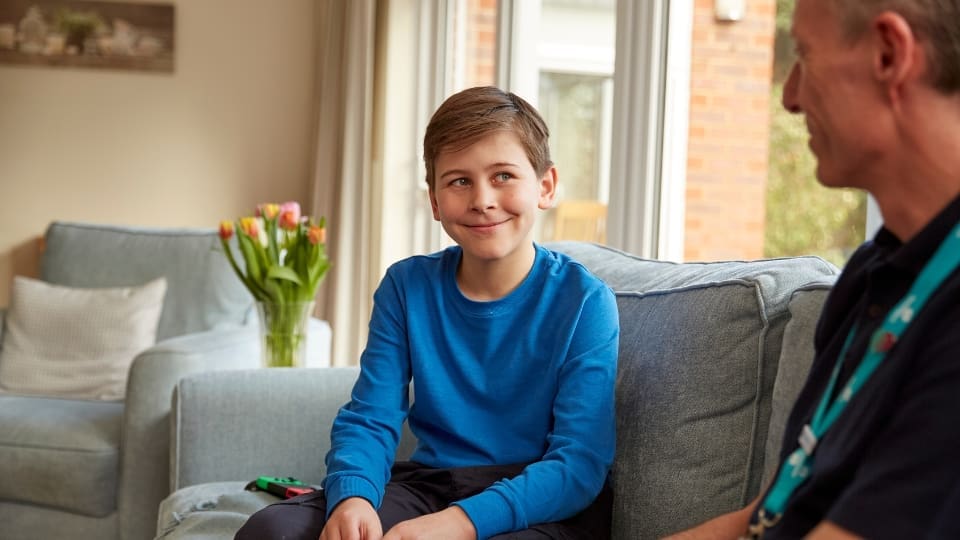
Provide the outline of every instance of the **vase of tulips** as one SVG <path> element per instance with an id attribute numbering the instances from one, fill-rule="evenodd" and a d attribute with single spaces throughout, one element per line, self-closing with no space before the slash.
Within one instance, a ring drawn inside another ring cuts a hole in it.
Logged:
<path id="1" fill-rule="evenodd" d="M 243 217 L 236 221 L 222 221 L 219 230 L 224 253 L 239 278 L 255 298 L 260 325 L 263 365 L 267 367 L 303 367 L 306 352 L 307 324 L 313 309 L 317 289 L 330 266 L 325 247 L 325 221 L 322 217 L 319 222 L 301 215 L 300 205 L 294 201 L 281 204 L 269 203 L 258 205 L 254 216 Z M 234 237 L 244 263 L 243 269 L 238 265 L 230 240 Z"/>

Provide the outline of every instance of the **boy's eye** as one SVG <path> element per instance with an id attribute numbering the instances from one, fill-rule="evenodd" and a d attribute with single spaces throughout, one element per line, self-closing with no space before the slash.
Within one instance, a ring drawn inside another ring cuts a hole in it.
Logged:
<path id="1" fill-rule="evenodd" d="M 469 181 L 465 178 L 456 178 L 450 182 L 451 187 L 452 186 L 465 186 L 469 184 Z"/>
<path id="2" fill-rule="evenodd" d="M 511 174 L 504 172 L 500 172 L 502 173 L 498 173 L 495 177 L 495 181 L 496 180 L 500 182 L 504 182 L 508 181 L 512 178 Z"/>

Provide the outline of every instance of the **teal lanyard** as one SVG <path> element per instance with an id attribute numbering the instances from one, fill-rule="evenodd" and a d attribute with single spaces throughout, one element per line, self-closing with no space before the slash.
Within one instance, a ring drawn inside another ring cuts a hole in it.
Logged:
<path id="1" fill-rule="evenodd" d="M 866 353 L 844 387 L 835 398 L 831 401 L 842 363 L 853 341 L 857 328 L 853 327 L 847 336 L 828 385 L 810 423 L 804 426 L 798 439 L 799 447 L 790 455 L 767 494 L 760 512 L 760 530 L 774 526 L 779 520 L 791 495 L 809 477 L 813 454 L 819 441 L 841 414 L 849 402 L 865 384 L 883 361 L 887 354 L 936 290 L 960 265 L 960 223 L 958 223 L 937 250 L 933 257 L 923 269 L 908 292 L 888 314 L 880 327 L 873 334 Z"/>

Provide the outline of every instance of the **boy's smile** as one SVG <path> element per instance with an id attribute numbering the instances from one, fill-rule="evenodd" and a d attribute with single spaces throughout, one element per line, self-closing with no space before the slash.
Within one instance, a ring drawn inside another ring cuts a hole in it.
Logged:
<path id="1" fill-rule="evenodd" d="M 515 134 L 509 131 L 498 131 L 485 136 L 463 149 L 439 153 L 435 163 L 436 177 L 430 196 L 434 218 L 440 222 L 447 234 L 463 248 L 463 263 L 484 265 L 492 263 L 504 270 L 514 269 L 528 271 L 534 255 L 530 236 L 537 210 L 551 208 L 556 188 L 556 174 L 553 166 L 540 176 L 533 168 L 523 146 Z"/>

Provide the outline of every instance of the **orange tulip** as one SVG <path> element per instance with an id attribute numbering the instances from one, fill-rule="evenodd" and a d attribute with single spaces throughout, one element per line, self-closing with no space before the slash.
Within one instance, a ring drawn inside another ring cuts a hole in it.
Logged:
<path id="1" fill-rule="evenodd" d="M 232 221 L 224 220 L 220 222 L 219 233 L 220 237 L 224 240 L 229 240 L 233 236 L 234 232 L 234 225 Z"/>
<path id="2" fill-rule="evenodd" d="M 311 225 L 307 232 L 307 236 L 310 243 L 314 245 L 325 243 L 325 237 L 326 235 L 325 228 L 314 225 Z"/>
<path id="3" fill-rule="evenodd" d="M 280 210 L 280 206 L 274 203 L 263 203 L 256 208 L 258 217 L 262 216 L 266 219 L 274 219 L 278 215 Z"/>
<path id="4" fill-rule="evenodd" d="M 240 229 L 248 236 L 253 239 L 259 239 L 259 227 L 257 219 L 253 217 L 244 217 L 240 219 Z"/>

